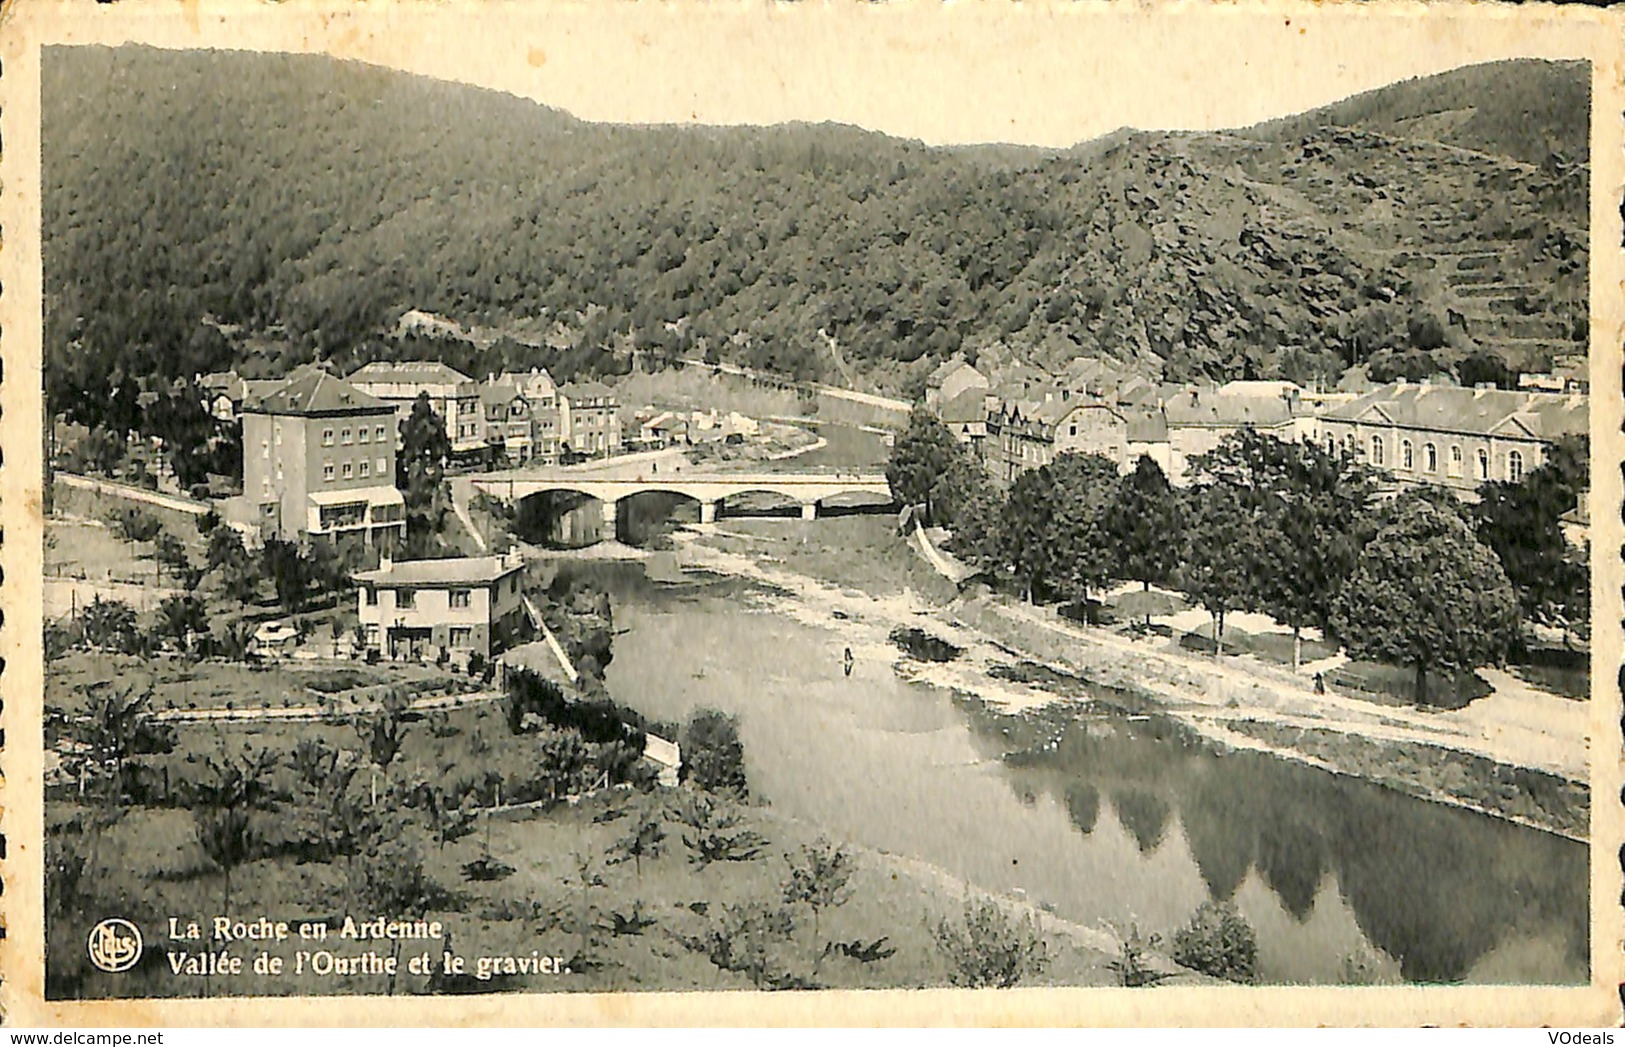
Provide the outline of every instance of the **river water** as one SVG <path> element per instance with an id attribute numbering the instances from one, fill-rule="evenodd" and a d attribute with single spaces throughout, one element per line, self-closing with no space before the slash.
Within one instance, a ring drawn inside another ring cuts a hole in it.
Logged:
<path id="1" fill-rule="evenodd" d="M 1259 934 L 1261 977 L 1276 984 L 1393 981 L 1575 983 L 1588 979 L 1588 849 L 1580 844 L 1258 754 L 1219 755 L 1159 719 L 1135 719 L 1080 706 L 1063 716 L 1003 717 L 975 699 L 898 677 L 893 665 L 902 655 L 876 623 L 785 615 L 784 597 L 736 579 L 694 574 L 675 584 L 649 582 L 638 563 L 578 565 L 613 592 L 618 633 L 607 682 L 616 697 L 655 719 L 679 721 L 698 708 L 716 708 L 738 716 L 752 791 L 779 812 L 820 825 L 834 838 L 924 861 L 988 890 L 1015 894 L 1086 926 L 1168 934 L 1206 898 L 1231 899 Z M 859 656 L 850 679 L 839 666 L 846 645 Z"/>

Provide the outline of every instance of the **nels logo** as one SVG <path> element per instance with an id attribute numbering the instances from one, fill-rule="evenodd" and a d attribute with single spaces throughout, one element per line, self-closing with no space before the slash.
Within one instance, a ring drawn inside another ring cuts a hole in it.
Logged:
<path id="1" fill-rule="evenodd" d="M 129 921 L 121 918 L 109 918 L 101 921 L 91 929 L 87 943 L 90 962 L 97 968 L 108 973 L 117 973 L 129 970 L 139 961 L 142 951 L 142 937 L 137 927 Z"/>

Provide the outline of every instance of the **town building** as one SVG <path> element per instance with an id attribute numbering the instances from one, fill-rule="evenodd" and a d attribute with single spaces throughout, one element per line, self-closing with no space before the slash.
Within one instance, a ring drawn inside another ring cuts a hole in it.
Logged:
<path id="1" fill-rule="evenodd" d="M 988 421 L 990 407 L 987 387 L 971 386 L 939 405 L 937 409 L 939 418 L 961 443 L 968 444 L 979 457 L 983 454 L 985 441 L 989 434 Z"/>
<path id="2" fill-rule="evenodd" d="M 306 365 L 263 392 L 249 397 L 243 405 L 243 494 L 226 502 L 225 513 L 236 522 L 254 527 L 262 537 L 317 536 L 387 543 L 405 537 L 404 500 L 395 486 L 397 413 L 392 405 L 364 393 L 318 367 Z"/>
<path id="3" fill-rule="evenodd" d="M 225 422 L 239 421 L 245 401 L 274 387 L 280 382 L 276 379 L 266 380 L 244 379 L 234 371 L 208 373 L 197 376 L 194 383 L 199 391 L 205 411 L 217 420 Z"/>
<path id="4" fill-rule="evenodd" d="M 530 406 L 518 383 L 505 375 L 500 378 L 493 375 L 478 387 L 486 445 L 497 450 L 510 462 L 516 464 L 529 461 L 533 456 L 533 431 Z"/>
<path id="5" fill-rule="evenodd" d="M 931 372 L 926 378 L 924 396 L 926 406 L 933 410 L 939 410 L 940 406 L 955 399 L 968 390 L 973 389 L 987 390 L 990 386 L 990 380 L 958 354 L 954 354 Z"/>
<path id="6" fill-rule="evenodd" d="M 528 636 L 523 586 L 524 562 L 518 555 L 394 561 L 385 556 L 376 570 L 358 573 L 358 615 L 367 646 L 394 660 L 437 660 L 442 657 L 463 664 L 475 653 L 487 659 Z"/>
<path id="7" fill-rule="evenodd" d="M 1296 440 L 1300 429 L 1311 423 L 1313 415 L 1302 403 L 1299 388 L 1291 383 L 1261 382 L 1236 382 L 1215 388 L 1188 387 L 1163 399 L 1161 411 L 1166 423 L 1169 448 L 1166 472 L 1174 484 L 1189 483 L 1190 460 L 1214 450 L 1226 437 L 1247 427 L 1282 440 Z"/>
<path id="8" fill-rule="evenodd" d="M 1545 461 L 1547 447 L 1561 438 L 1589 432 L 1589 399 L 1582 395 L 1460 387 L 1400 382 L 1384 386 L 1327 411 L 1320 419 L 1321 439 L 1329 447 L 1340 447 L 1387 472 L 1402 484 L 1435 483 L 1467 493 L 1488 480 L 1518 481 Z"/>
<path id="9" fill-rule="evenodd" d="M 567 384 L 558 388 L 561 421 L 560 430 L 560 451 L 567 449 L 573 453 L 596 457 L 619 453 L 622 448 L 622 435 L 618 401 L 613 392 L 600 381 Z"/>
<path id="10" fill-rule="evenodd" d="M 441 418 L 454 451 L 476 450 L 484 441 L 477 431 L 470 433 L 471 425 L 463 416 L 465 400 L 459 393 L 470 381 L 467 376 L 439 361 L 375 361 L 362 366 L 346 379 L 357 389 L 394 406 L 401 421 L 408 419 L 419 396 L 427 395 L 431 407 Z"/>

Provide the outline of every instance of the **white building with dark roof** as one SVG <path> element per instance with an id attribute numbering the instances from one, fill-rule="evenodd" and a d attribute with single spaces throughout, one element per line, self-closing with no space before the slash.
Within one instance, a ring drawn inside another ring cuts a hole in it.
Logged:
<path id="1" fill-rule="evenodd" d="M 1583 395 L 1400 383 L 1381 387 L 1326 411 L 1320 418 L 1321 440 L 1359 455 L 1368 464 L 1384 470 L 1402 483 L 1434 483 L 1469 492 L 1488 480 L 1516 481 L 1545 462 L 1547 447 L 1564 437 L 1586 434 L 1589 429 L 1589 398 Z"/>

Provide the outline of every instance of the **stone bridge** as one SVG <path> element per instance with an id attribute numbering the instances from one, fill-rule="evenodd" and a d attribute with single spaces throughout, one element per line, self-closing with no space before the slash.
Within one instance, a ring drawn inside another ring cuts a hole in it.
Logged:
<path id="1" fill-rule="evenodd" d="M 884 475 L 855 473 L 713 473 L 690 471 L 631 476 L 609 476 L 563 469 L 539 472 L 526 471 L 474 474 L 456 478 L 453 491 L 460 489 L 471 499 L 474 492 L 515 503 L 535 494 L 553 491 L 578 493 L 600 501 L 606 531 L 613 531 L 619 500 L 644 492 L 662 492 L 683 495 L 699 502 L 701 523 L 715 522 L 726 498 L 742 494 L 763 492 L 780 495 L 800 503 L 802 519 L 816 519 L 820 501 L 844 494 L 871 494 L 891 501 L 891 490 Z"/>

